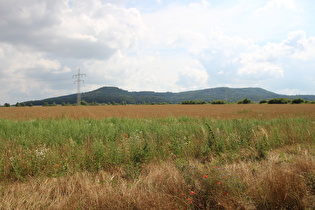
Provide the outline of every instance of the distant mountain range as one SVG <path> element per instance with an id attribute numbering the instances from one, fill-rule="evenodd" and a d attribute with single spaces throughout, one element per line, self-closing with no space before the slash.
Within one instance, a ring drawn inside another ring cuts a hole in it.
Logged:
<path id="1" fill-rule="evenodd" d="M 225 100 L 229 102 L 235 102 L 247 98 L 254 102 L 258 102 L 263 99 L 268 100 L 274 98 L 284 98 L 293 99 L 300 98 L 304 100 L 315 101 L 315 95 L 284 95 L 278 94 L 259 88 L 232 88 L 224 87 L 212 88 L 201 90 L 178 92 L 180 93 L 165 92 L 141 91 L 137 92 L 133 91 L 131 92 L 115 87 L 103 87 L 92 91 L 80 94 L 83 100 L 89 103 L 95 102 L 100 103 L 118 103 L 125 102 L 128 104 L 153 103 L 163 103 L 163 102 L 176 104 L 184 101 L 188 101 L 192 100 L 209 102 L 217 100 Z M 46 102 L 50 104 L 54 102 L 58 104 L 67 103 L 76 103 L 77 94 L 72 94 L 64 96 L 24 102 L 27 104 L 31 103 L 34 105 L 42 105 Z"/>

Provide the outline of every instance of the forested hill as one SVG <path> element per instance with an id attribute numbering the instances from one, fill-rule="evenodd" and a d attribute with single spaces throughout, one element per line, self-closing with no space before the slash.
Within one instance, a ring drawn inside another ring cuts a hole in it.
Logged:
<path id="1" fill-rule="evenodd" d="M 115 87 L 103 87 L 92 91 L 83 93 L 81 99 L 89 103 L 95 102 L 100 103 L 118 103 L 125 102 L 128 104 L 151 103 L 180 103 L 183 101 L 188 101 L 192 100 L 209 102 L 217 100 L 225 100 L 229 102 L 235 102 L 247 98 L 254 102 L 258 102 L 263 99 L 268 100 L 274 98 L 286 98 L 291 99 L 300 98 L 306 100 L 315 101 L 315 95 L 299 95 L 291 96 L 278 94 L 259 88 L 232 88 L 222 87 L 206 89 L 202 90 L 188 91 L 176 93 L 168 92 L 159 92 L 147 91 L 131 92 Z M 67 103 L 76 103 L 76 94 L 57 97 L 34 101 L 28 101 L 24 103 L 31 103 L 34 105 L 42 105 L 46 102 L 50 104 L 54 102 L 58 104 Z"/>

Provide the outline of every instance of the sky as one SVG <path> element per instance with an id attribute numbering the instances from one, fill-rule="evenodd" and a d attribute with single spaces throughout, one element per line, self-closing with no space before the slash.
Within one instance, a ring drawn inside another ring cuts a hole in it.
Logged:
<path id="1" fill-rule="evenodd" d="M 248 87 L 260 87 L 279 94 L 315 94 L 315 1 L 309 0 L 133 0 L 0 0 L 0 104 L 42 99 L 76 93 L 77 84 L 73 75 L 77 74 L 79 68 L 84 75 L 80 84 L 82 92 L 88 92 L 104 86 L 113 86 L 130 91 L 176 92 L 221 87 L 239 88 Z"/>

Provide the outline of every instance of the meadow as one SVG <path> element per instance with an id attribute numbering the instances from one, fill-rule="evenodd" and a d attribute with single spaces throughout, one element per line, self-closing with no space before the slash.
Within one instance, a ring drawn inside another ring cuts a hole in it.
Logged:
<path id="1" fill-rule="evenodd" d="M 251 104 L 245 105 L 144 105 L 81 107 L 0 107 L 0 209 L 315 209 L 315 108 L 314 104 L 286 105 L 268 105 Z"/>

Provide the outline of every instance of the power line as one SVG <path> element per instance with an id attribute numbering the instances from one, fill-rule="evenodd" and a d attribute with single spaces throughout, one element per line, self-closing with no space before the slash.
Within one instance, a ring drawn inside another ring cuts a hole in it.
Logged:
<path id="1" fill-rule="evenodd" d="M 84 80 L 81 80 L 82 75 L 83 76 L 86 76 L 86 74 L 81 74 L 80 72 L 80 68 L 78 68 L 78 74 L 74 75 L 73 74 L 73 78 L 75 78 L 77 79 L 73 82 L 76 83 L 77 83 L 77 105 L 80 105 L 81 101 L 81 97 L 80 84 L 82 82 L 84 82 Z"/>

